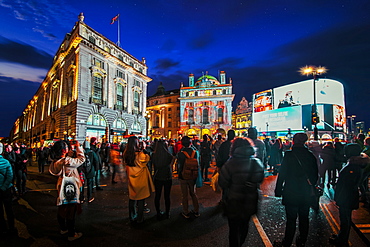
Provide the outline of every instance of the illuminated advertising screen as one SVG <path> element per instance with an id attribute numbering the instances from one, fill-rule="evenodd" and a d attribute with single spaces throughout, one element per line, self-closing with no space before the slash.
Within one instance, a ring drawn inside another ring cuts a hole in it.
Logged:
<path id="1" fill-rule="evenodd" d="M 346 123 L 345 108 L 341 106 L 337 105 L 333 105 L 333 123 L 334 127 L 336 130 L 340 130 L 342 131 L 346 129 Z"/>
<path id="2" fill-rule="evenodd" d="M 271 110 L 273 109 L 273 101 L 272 90 L 265 90 L 267 91 L 260 92 L 253 95 L 253 112 L 261 112 Z"/>
<path id="3" fill-rule="evenodd" d="M 253 124 L 257 129 L 259 131 L 276 131 L 287 130 L 288 128 L 295 129 L 302 129 L 302 106 L 295 106 L 293 107 L 283 108 L 274 110 L 259 112 L 253 114 Z"/>

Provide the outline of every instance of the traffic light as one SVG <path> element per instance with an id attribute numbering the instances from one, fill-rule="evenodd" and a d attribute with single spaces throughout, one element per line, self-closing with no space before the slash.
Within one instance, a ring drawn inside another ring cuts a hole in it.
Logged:
<path id="1" fill-rule="evenodd" d="M 113 129 L 110 129 L 110 135 L 114 135 L 115 134 Z"/>
<path id="2" fill-rule="evenodd" d="M 320 119 L 316 112 L 312 112 L 312 124 L 318 124 L 320 121 Z"/>

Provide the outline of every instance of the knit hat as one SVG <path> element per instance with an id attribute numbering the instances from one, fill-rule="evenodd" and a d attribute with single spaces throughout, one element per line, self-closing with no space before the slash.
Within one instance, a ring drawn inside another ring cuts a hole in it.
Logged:
<path id="1" fill-rule="evenodd" d="M 296 133 L 295 135 L 294 133 L 293 140 L 293 145 L 304 145 L 305 143 L 308 139 L 308 137 L 306 133 Z"/>
<path id="2" fill-rule="evenodd" d="M 356 143 L 349 143 L 344 146 L 344 153 L 346 158 L 348 159 L 353 156 L 360 156 L 362 149 L 360 145 Z"/>

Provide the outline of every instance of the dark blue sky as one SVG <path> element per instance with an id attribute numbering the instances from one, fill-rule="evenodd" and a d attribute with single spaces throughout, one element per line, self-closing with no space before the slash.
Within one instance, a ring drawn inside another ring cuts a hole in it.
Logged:
<path id="1" fill-rule="evenodd" d="M 338 80 L 344 83 L 347 115 L 357 114 L 356 120 L 370 122 L 370 118 L 367 112 L 370 107 L 369 98 L 370 58 L 370 2 L 366 0 L 330 0 L 326 1 L 268 0 L 243 1 L 227 0 L 155 0 L 120 1 L 112 0 L 99 1 L 91 0 L 70 1 L 66 0 L 32 0 L 28 1 L 0 0 L 0 103 L 3 107 L 0 113 L 0 136 L 7 136 L 14 122 L 36 91 L 51 65 L 54 56 L 66 33 L 70 32 L 80 12 L 84 12 L 86 24 L 113 41 L 117 42 L 117 23 L 110 25 L 110 19 L 120 13 L 121 47 L 139 59 L 145 57 L 149 68 L 148 74 L 153 80 L 148 87 L 148 95 L 152 95 L 161 81 L 167 90 L 178 88 L 181 82 L 187 83 L 188 74 L 192 73 L 199 78 L 204 71 L 216 77 L 219 70 L 224 70 L 233 81 L 235 97 L 234 106 L 244 97 L 251 101 L 251 94 L 267 89 L 306 79 L 298 73 L 299 68 L 306 65 L 317 65 L 326 66 L 329 70 L 326 77 Z"/>

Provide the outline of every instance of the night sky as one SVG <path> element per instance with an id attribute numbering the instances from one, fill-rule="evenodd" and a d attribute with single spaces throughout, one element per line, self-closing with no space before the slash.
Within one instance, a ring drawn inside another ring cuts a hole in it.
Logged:
<path id="1" fill-rule="evenodd" d="M 117 23 L 110 25 L 110 21 L 115 15 L 120 14 L 121 39 L 121 47 L 140 60 L 145 56 L 148 67 L 148 76 L 154 80 L 148 84 L 148 96 L 154 94 L 160 81 L 169 90 L 179 88 L 181 81 L 187 85 L 189 73 L 193 73 L 197 79 L 205 73 L 218 77 L 218 70 L 226 71 L 227 78 L 232 78 L 235 96 L 234 107 L 243 96 L 250 100 L 253 93 L 307 79 L 299 74 L 299 68 L 308 65 L 326 66 L 329 70 L 324 76 L 341 81 L 344 85 L 347 115 L 356 115 L 356 121 L 364 121 L 370 124 L 370 92 L 369 88 L 370 68 L 370 2 L 366 0 L 330 0 L 326 1 L 306 0 L 252 0 L 248 1 L 220 0 L 136 0 L 127 0 L 123 1 L 111 0 L 100 1 L 90 0 L 71 1 L 63 0 L 32 0 L 28 1 L 10 0 L 0 0 L 0 102 L 2 106 L 0 114 L 0 136 L 7 136 L 17 117 L 21 115 L 25 107 L 36 91 L 52 64 L 52 59 L 64 38 L 65 34 L 71 31 L 79 13 L 84 12 L 85 23 L 114 42 L 117 42 Z"/>

